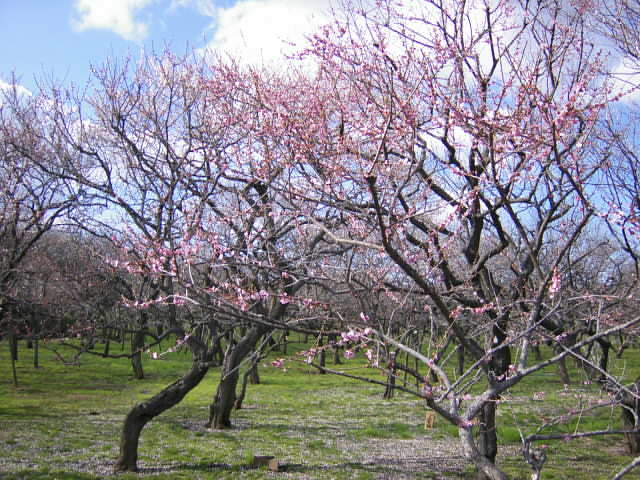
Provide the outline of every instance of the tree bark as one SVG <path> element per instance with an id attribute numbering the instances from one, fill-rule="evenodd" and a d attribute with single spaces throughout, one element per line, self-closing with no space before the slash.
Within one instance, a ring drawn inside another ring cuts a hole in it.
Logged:
<path id="1" fill-rule="evenodd" d="M 457 349 L 457 374 L 460 378 L 464 373 L 465 355 L 464 347 L 463 345 L 459 345 Z"/>
<path id="2" fill-rule="evenodd" d="M 493 465 L 494 465 L 498 450 L 496 416 L 497 397 L 493 397 L 484 405 L 479 415 L 478 444 L 477 448 L 480 454 Z M 508 372 L 511 361 L 511 352 L 509 347 L 505 346 L 495 352 L 491 359 L 489 367 L 489 381 L 491 382 L 495 378 L 500 378 Z M 507 338 L 506 331 L 507 319 L 503 319 L 503 325 L 495 324 L 492 330 L 493 336 L 492 349 L 497 348 L 505 342 Z M 494 478 L 488 475 L 488 478 Z"/>
<path id="3" fill-rule="evenodd" d="M 288 342 L 289 333 L 286 329 L 282 334 L 281 338 L 281 342 L 283 346 L 283 350 L 282 352 L 284 356 L 288 355 L 288 346 L 289 340 Z"/>
<path id="4" fill-rule="evenodd" d="M 236 398 L 234 404 L 234 409 L 238 410 L 242 408 L 243 402 L 246 395 L 246 392 L 248 383 L 249 375 L 249 371 L 246 371 L 243 376 L 243 379 L 241 388 L 240 393 Z"/>
<path id="5" fill-rule="evenodd" d="M 10 356 L 11 360 L 12 372 L 13 383 L 14 387 L 18 387 L 18 381 L 16 364 L 16 360 L 17 354 L 15 357 L 12 353 Z M 10 334 L 10 343 L 15 336 L 15 334 Z"/>
<path id="6" fill-rule="evenodd" d="M 603 338 L 599 338 L 597 341 L 601 348 L 602 352 L 599 364 L 600 370 L 602 372 L 608 372 L 608 364 L 609 356 L 611 345 L 607 339 Z M 601 373 L 599 380 L 601 382 L 605 382 L 607 379 L 605 374 Z"/>
<path id="7" fill-rule="evenodd" d="M 622 425 L 625 430 L 634 430 L 638 432 L 625 434 L 625 438 L 627 442 L 629 453 L 634 454 L 640 453 L 640 426 L 636 421 L 636 416 L 640 417 L 640 400 L 632 395 L 625 392 L 622 396 L 621 405 L 622 403 L 622 414 L 621 412 Z M 640 393 L 640 381 L 630 388 L 637 394 Z"/>
<path id="8" fill-rule="evenodd" d="M 12 360 L 16 362 L 18 361 L 18 339 L 17 335 L 13 332 L 9 333 L 9 338 L 10 352 Z"/>
<path id="9" fill-rule="evenodd" d="M 324 348 L 323 336 L 321 335 L 319 339 L 318 345 L 319 351 L 319 364 L 322 369 L 318 371 L 321 374 L 326 374 L 326 370 L 325 372 L 324 368 L 326 365 L 326 352 Z"/>
<path id="10" fill-rule="evenodd" d="M 534 354 L 534 357 L 536 361 L 541 361 L 542 359 L 542 355 L 539 344 L 536 343 L 531 347 Z"/>
<path id="11" fill-rule="evenodd" d="M 150 420 L 179 403 L 187 393 L 197 386 L 204 377 L 209 368 L 209 363 L 196 360 L 189 371 L 180 379 L 167 387 L 150 399 L 134 406 L 126 417 L 121 435 L 119 456 L 114 467 L 115 472 L 128 471 L 137 471 L 137 465 L 139 438 L 143 428 Z"/>
<path id="12" fill-rule="evenodd" d="M 342 363 L 341 358 L 340 348 L 337 344 L 337 335 L 328 335 L 328 342 L 332 345 L 333 357 L 333 362 L 336 366 Z"/>
<path id="13" fill-rule="evenodd" d="M 258 368 L 258 364 L 257 359 L 256 357 L 256 361 L 252 363 L 251 367 L 250 368 L 247 373 L 248 373 L 249 380 L 250 384 L 255 385 L 256 385 L 260 384 L 260 378 Z"/>
<path id="14" fill-rule="evenodd" d="M 227 429 L 232 427 L 231 420 L 231 413 L 234 407 L 236 400 L 236 389 L 239 377 L 239 367 L 241 363 L 255 348 L 256 344 L 260 338 L 268 332 L 270 328 L 263 325 L 257 325 L 248 330 L 237 344 L 230 343 L 227 349 L 223 363 L 220 381 L 213 401 L 210 406 L 209 420 L 206 424 L 207 428 Z"/>
<path id="15" fill-rule="evenodd" d="M 38 336 L 34 337 L 34 343 L 33 360 L 34 368 L 37 369 L 39 368 L 39 341 Z"/>
<path id="16" fill-rule="evenodd" d="M 571 382 L 566 363 L 566 357 L 562 357 L 558 362 L 558 372 L 560 379 L 561 382 L 566 385 L 570 384 Z"/>
<path id="17" fill-rule="evenodd" d="M 486 458 L 479 450 L 474 441 L 472 433 L 470 429 L 459 428 L 459 436 L 462 445 L 462 449 L 467 459 L 469 459 L 476 467 L 479 473 L 480 473 L 490 480 L 508 480 L 508 476 L 497 467 L 495 463 Z"/>
<path id="18" fill-rule="evenodd" d="M 144 372 L 142 362 L 142 349 L 144 345 L 144 341 L 145 335 L 143 330 L 138 330 L 133 334 L 131 342 L 131 350 L 132 352 L 131 363 L 134 375 L 136 379 L 140 380 L 144 378 Z"/>
<path id="19" fill-rule="evenodd" d="M 480 453 L 492 463 L 495 463 L 498 450 L 496 428 L 496 405 L 495 398 L 493 398 L 485 404 L 480 412 L 478 430 L 478 449 Z"/>
<path id="20" fill-rule="evenodd" d="M 392 399 L 394 394 L 396 374 L 396 358 L 398 351 L 394 352 L 390 352 L 389 361 L 387 367 L 388 371 L 387 384 L 385 391 L 382 397 L 387 400 Z"/>

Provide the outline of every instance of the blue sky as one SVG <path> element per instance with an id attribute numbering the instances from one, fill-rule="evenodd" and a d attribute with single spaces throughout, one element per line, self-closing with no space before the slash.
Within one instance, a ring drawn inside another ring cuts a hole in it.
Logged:
<path id="1" fill-rule="evenodd" d="M 12 73 L 16 74 L 21 84 L 31 91 L 35 90 L 36 77 L 52 77 L 58 82 L 83 84 L 88 78 L 91 64 L 100 65 L 110 56 L 138 56 L 141 49 L 161 51 L 167 44 L 178 55 L 190 48 L 225 52 L 251 63 L 269 63 L 282 58 L 282 53 L 294 50 L 282 41 L 304 44 L 304 36 L 329 19 L 328 12 L 332 0 L 0 0 L 0 88 L 7 83 Z M 621 63 L 615 68 L 625 89 L 639 78 L 636 63 L 629 67 Z M 631 97 L 640 98 L 640 91 L 636 91 Z"/>
<path id="2" fill-rule="evenodd" d="M 7 81 L 13 72 L 18 76 L 22 85 L 33 90 L 36 77 L 51 76 L 60 81 L 82 83 L 88 79 L 90 64 L 100 64 L 110 56 L 137 55 L 142 48 L 161 50 L 167 43 L 175 53 L 184 53 L 187 48 L 210 49 L 229 53 L 251 62 L 272 61 L 291 48 L 282 43 L 284 39 L 301 44 L 305 35 L 328 18 L 326 14 L 331 0 L 0 0 L 0 81 Z"/>

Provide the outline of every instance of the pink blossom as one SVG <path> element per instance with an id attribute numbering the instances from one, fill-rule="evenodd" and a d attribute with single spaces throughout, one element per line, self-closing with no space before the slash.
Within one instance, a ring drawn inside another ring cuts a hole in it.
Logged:
<path id="1" fill-rule="evenodd" d="M 472 421 L 464 419 L 459 419 L 457 423 L 459 427 L 464 428 L 469 428 L 473 426 L 473 425 Z"/>
<path id="2" fill-rule="evenodd" d="M 544 400 L 545 396 L 545 392 L 541 391 L 539 392 L 535 392 L 533 395 L 533 400 L 540 401 Z"/>
<path id="3" fill-rule="evenodd" d="M 349 359 L 353 358 L 355 354 L 353 350 L 349 349 L 347 349 L 346 351 L 345 349 L 344 356 L 345 358 Z"/>
<path id="4" fill-rule="evenodd" d="M 369 364 L 374 367 L 377 367 L 379 364 L 378 358 L 374 351 L 370 349 L 365 350 L 365 355 L 368 360 Z"/>
<path id="5" fill-rule="evenodd" d="M 551 284 L 549 288 L 549 291 L 551 298 L 554 298 L 555 294 L 559 292 L 560 290 L 561 285 L 561 281 L 557 268 L 554 268 L 551 281 Z"/>
<path id="6" fill-rule="evenodd" d="M 279 295 L 279 302 L 284 305 L 289 304 L 291 301 L 291 299 L 286 292 L 284 292 Z"/>
<path id="7" fill-rule="evenodd" d="M 343 343 L 356 342 L 360 341 L 361 335 L 361 334 L 356 331 L 350 328 L 348 332 L 341 332 L 341 336 L 342 340 Z"/>
<path id="8" fill-rule="evenodd" d="M 271 362 L 271 366 L 273 367 L 280 368 L 284 365 L 285 360 L 283 358 L 279 358 L 279 359 L 274 360 Z"/>
<path id="9" fill-rule="evenodd" d="M 425 397 L 430 398 L 433 396 L 433 389 L 430 384 L 426 383 L 425 383 L 422 389 L 422 393 Z"/>

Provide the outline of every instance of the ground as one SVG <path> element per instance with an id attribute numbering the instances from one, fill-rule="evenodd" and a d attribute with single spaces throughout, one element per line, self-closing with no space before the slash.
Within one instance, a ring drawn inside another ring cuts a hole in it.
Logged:
<path id="1" fill-rule="evenodd" d="M 425 406 L 420 400 L 403 393 L 388 401 L 382 399 L 382 387 L 316 373 L 298 362 L 289 362 L 286 371 L 268 366 L 268 360 L 260 367 L 262 384 L 250 385 L 243 410 L 234 411 L 232 430 L 213 430 L 203 427 L 219 375 L 215 370 L 178 406 L 151 422 L 143 432 L 140 445 L 140 473 L 112 476 L 112 466 L 117 454 L 119 431 L 128 409 L 174 380 L 188 367 L 189 357 L 181 352 L 161 361 L 145 360 L 147 379 L 133 380 L 127 360 L 107 360 L 94 357 L 82 357 L 80 366 L 66 366 L 47 351 L 42 349 L 41 368 L 35 370 L 30 363 L 30 351 L 22 347 L 18 371 L 19 387 L 12 386 L 9 369 L 0 369 L 0 477 L 9 479 L 26 478 L 44 479 L 147 478 L 229 478 L 366 479 L 471 479 L 474 470 L 462 456 L 455 428 L 438 418 L 432 430 L 424 427 Z M 566 387 L 558 383 L 556 373 L 551 369 L 503 399 L 499 408 L 500 464 L 515 478 L 528 478 L 530 473 L 520 454 L 519 426 L 527 433 L 529 426 L 560 409 L 567 398 L 596 399 L 603 394 L 594 385 L 585 385 L 574 370 L 575 383 Z M 631 460 L 619 437 L 550 444 L 549 460 L 542 477 L 548 479 L 574 478 L 605 479 Z M 254 455 L 274 455 L 287 471 L 275 473 L 249 467 Z M 619 412 L 612 410 L 593 418 L 581 418 L 581 426 L 618 427 Z M 546 401 L 534 401 L 534 394 L 543 382 L 547 387 Z M 0 365 L 9 365 L 5 344 L 0 342 Z M 356 371 L 374 376 L 378 374 L 359 365 Z"/>

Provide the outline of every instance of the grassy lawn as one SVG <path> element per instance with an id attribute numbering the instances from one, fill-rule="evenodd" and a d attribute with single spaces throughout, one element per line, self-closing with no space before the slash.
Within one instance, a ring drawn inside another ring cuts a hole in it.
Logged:
<path id="1" fill-rule="evenodd" d="M 438 419 L 433 429 L 424 430 L 425 407 L 416 398 L 400 393 L 391 401 L 382 400 L 382 387 L 313 372 L 305 364 L 290 362 L 285 370 L 261 366 L 261 384 L 249 386 L 243 409 L 233 413 L 234 429 L 222 431 L 204 429 L 209 403 L 217 385 L 218 371 L 214 368 L 198 388 L 191 392 L 181 404 L 152 421 L 143 431 L 140 447 L 140 473 L 120 475 L 116 478 L 278 478 L 345 479 L 406 478 L 470 478 L 472 469 L 461 456 L 455 428 Z M 131 406 L 159 391 L 188 368 L 190 357 L 181 353 L 169 354 L 162 360 L 145 360 L 146 379 L 134 380 L 127 359 L 110 360 L 84 355 L 79 366 L 65 365 L 48 350 L 41 347 L 40 369 L 33 369 L 30 351 L 21 343 L 18 367 L 19 387 L 13 387 L 7 342 L 0 342 L 0 478 L 91 479 L 109 477 L 117 452 L 121 422 Z M 604 398 L 597 385 L 583 383 L 583 376 L 570 361 L 573 384 L 562 386 L 554 370 L 543 371 L 518 386 L 503 401 L 498 410 L 501 442 L 500 465 L 515 478 L 529 478 L 530 474 L 520 452 L 520 429 L 528 434 L 539 421 L 561 413 L 565 404 Z M 542 475 L 545 479 L 586 478 L 593 480 L 608 478 L 630 460 L 619 435 L 567 442 L 547 442 L 549 459 Z M 603 409 L 554 428 L 556 432 L 572 432 L 577 428 L 619 428 L 619 410 Z M 628 351 L 624 359 L 612 361 L 612 373 L 622 373 L 629 380 L 640 374 L 640 355 Z M 274 455 L 287 470 L 277 473 L 248 468 L 254 455 Z M 377 372 L 350 362 L 347 368 L 382 379 Z M 545 390 L 545 401 L 533 401 L 534 393 Z M 640 478 L 640 471 L 631 473 L 628 478 Z"/>

